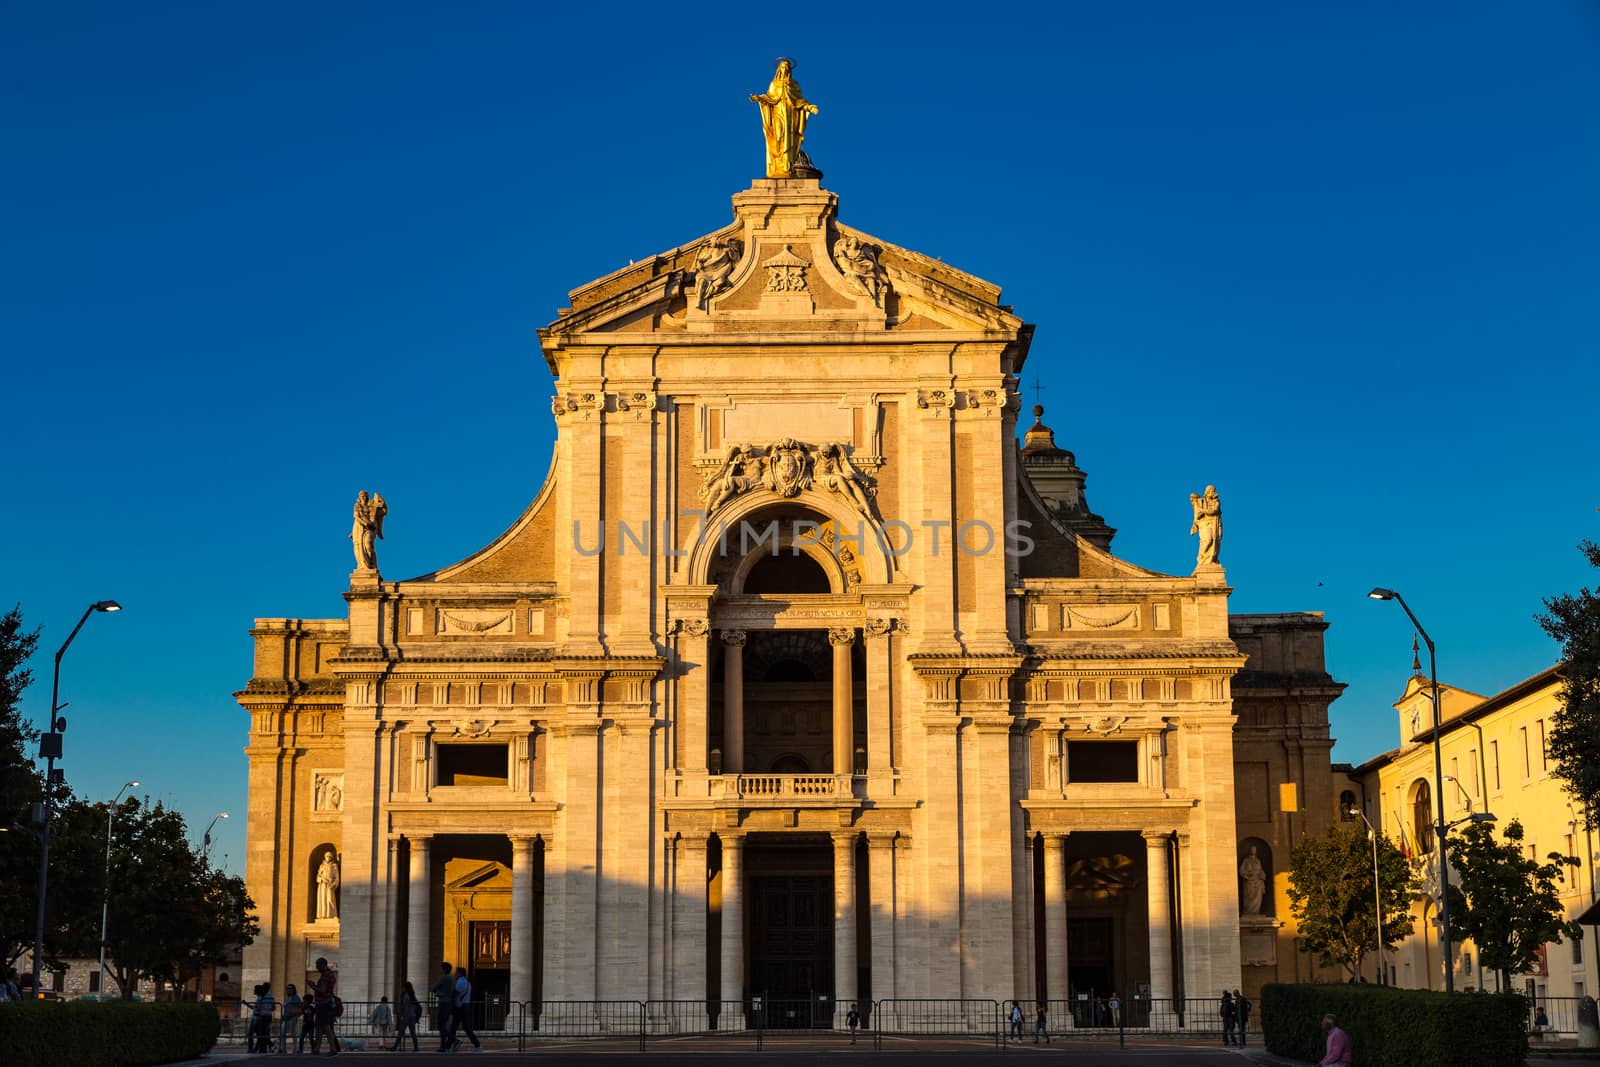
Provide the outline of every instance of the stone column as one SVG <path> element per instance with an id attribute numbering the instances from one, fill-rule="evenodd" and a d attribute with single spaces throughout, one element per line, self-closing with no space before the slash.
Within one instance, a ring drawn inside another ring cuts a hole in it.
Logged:
<path id="1" fill-rule="evenodd" d="M 407 921 L 407 976 L 413 983 L 420 999 L 425 995 L 423 991 L 431 985 L 437 961 L 432 960 L 430 950 L 430 914 L 431 873 L 430 868 L 431 836 L 409 836 L 410 850 L 408 877 L 409 903 Z"/>
<path id="2" fill-rule="evenodd" d="M 745 951 L 742 888 L 742 834 L 719 832 L 722 860 L 721 874 L 722 898 L 720 958 L 721 983 L 720 998 L 724 1005 L 719 1018 L 719 1027 L 724 1030 L 743 1026 L 743 1013 L 729 1008 L 730 1003 L 743 1001 Z"/>
<path id="3" fill-rule="evenodd" d="M 845 1017 L 857 997 L 857 942 L 856 921 L 855 846 L 858 834 L 853 830 L 833 834 L 834 858 L 834 990 L 835 999 L 834 1026 L 839 1029 L 845 1025 Z"/>
<path id="4" fill-rule="evenodd" d="M 1169 999 L 1172 995 L 1170 905 L 1168 862 L 1168 835 L 1162 832 L 1146 831 L 1144 835 L 1147 851 L 1147 892 L 1149 923 L 1150 982 L 1152 1001 Z"/>
<path id="5" fill-rule="evenodd" d="M 509 996 L 513 1003 L 531 1002 L 533 995 L 532 879 L 535 839 L 527 836 L 513 836 L 511 840 L 513 857 L 512 869 L 510 971 Z"/>
<path id="6" fill-rule="evenodd" d="M 746 632 L 737 630 L 724 630 L 720 634 L 724 647 L 724 680 L 723 693 L 724 707 L 723 730 L 723 774 L 741 774 L 745 771 L 743 744 L 743 683 L 742 652 L 746 639 Z"/>
<path id="7" fill-rule="evenodd" d="M 867 739 L 868 773 L 874 784 L 869 787 L 870 795 L 890 795 L 892 791 L 893 746 L 899 740 L 892 737 L 892 706 L 895 675 L 891 666 L 890 645 L 892 620 L 868 619 L 864 628 L 864 646 L 866 657 Z"/>
<path id="8" fill-rule="evenodd" d="M 707 996 L 706 950 L 707 932 L 707 840 L 703 837 L 680 836 L 676 842 L 675 887 L 673 910 L 673 1000 L 692 1002 L 683 1009 L 692 1013 L 684 1020 L 699 1028 L 706 1024 L 704 1006 Z"/>
<path id="9" fill-rule="evenodd" d="M 1049 1023 L 1053 1028 L 1066 1029 L 1070 1019 L 1068 970 L 1069 966 L 1065 866 L 1065 851 L 1066 835 L 1051 833 L 1044 837 L 1045 969 L 1047 999 L 1052 1002 Z"/>
<path id="10" fill-rule="evenodd" d="M 382 931 L 382 937 L 376 938 L 374 943 L 372 989 L 390 996 L 391 1001 L 397 1002 L 403 976 L 398 973 L 397 965 L 399 949 L 394 935 L 399 888 L 401 835 L 390 833 L 387 838 L 387 853 L 376 910 L 376 929 Z"/>
<path id="11" fill-rule="evenodd" d="M 850 775 L 854 774 L 853 731 L 853 691 L 851 671 L 851 655 L 855 639 L 855 629 L 835 628 L 828 631 L 829 640 L 833 647 L 833 725 L 834 775 Z"/>
<path id="12" fill-rule="evenodd" d="M 679 770 L 691 776 L 701 776 L 701 796 L 704 789 L 703 775 L 707 774 L 709 697 L 710 686 L 708 624 L 706 619 L 683 619 L 678 648 L 679 662 L 692 666 L 683 680 L 684 685 L 682 710 L 676 727 L 684 735 L 684 760 Z"/>
<path id="13" fill-rule="evenodd" d="M 871 994 L 877 1001 L 896 997 L 897 923 L 900 905 L 896 894 L 895 833 L 890 831 L 868 833 L 869 856 L 870 958 Z"/>

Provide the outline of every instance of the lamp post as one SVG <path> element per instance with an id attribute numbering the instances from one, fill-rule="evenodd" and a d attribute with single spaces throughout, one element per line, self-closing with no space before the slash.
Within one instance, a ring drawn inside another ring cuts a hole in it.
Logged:
<path id="1" fill-rule="evenodd" d="M 1353 806 L 1346 810 L 1351 814 L 1357 815 L 1367 827 L 1372 845 L 1372 857 L 1374 880 L 1374 901 L 1377 938 L 1379 985 L 1386 985 L 1386 975 L 1379 875 L 1377 832 L 1363 812 Z"/>
<path id="2" fill-rule="evenodd" d="M 227 811 L 217 813 L 211 821 L 206 830 L 203 836 L 202 856 L 208 860 L 209 852 L 209 848 L 211 841 L 211 831 L 219 820 L 224 820 L 230 817 Z"/>
<path id="3" fill-rule="evenodd" d="M 1396 591 L 1379 587 L 1367 594 L 1374 600 L 1394 600 L 1400 605 L 1428 648 L 1430 660 L 1431 697 L 1433 716 L 1433 743 L 1435 763 L 1435 789 L 1437 808 L 1437 842 L 1439 846 L 1441 947 L 1445 968 L 1444 977 L 1446 993 L 1454 991 L 1448 897 L 1449 879 L 1443 787 L 1440 704 L 1437 676 L 1435 644 L 1417 619 L 1402 596 Z"/>
<path id="4" fill-rule="evenodd" d="M 109 902 L 112 824 L 116 808 L 125 792 L 140 785 L 139 780 L 131 780 L 124 784 L 108 807 L 106 840 L 105 876 L 102 917 L 100 932 L 99 977 L 99 993 L 103 1000 L 106 992 L 106 939 Z"/>
<path id="5" fill-rule="evenodd" d="M 91 614 L 97 612 L 113 613 L 123 610 L 116 600 L 101 600 L 89 605 L 55 656 L 49 728 L 40 738 L 40 753 L 47 765 L 40 832 L 41 850 L 36 917 L 36 927 L 32 958 L 32 977 L 31 996 L 39 997 L 48 883 L 48 865 L 51 823 L 53 811 L 53 791 L 56 783 L 55 761 L 62 757 L 62 735 L 66 727 L 66 720 L 58 714 L 65 706 L 59 702 L 60 667 L 63 656 Z"/>

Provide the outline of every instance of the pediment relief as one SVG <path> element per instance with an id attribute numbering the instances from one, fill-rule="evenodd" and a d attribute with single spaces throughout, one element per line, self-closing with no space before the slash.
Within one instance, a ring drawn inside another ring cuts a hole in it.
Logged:
<path id="1" fill-rule="evenodd" d="M 572 292 L 572 305 L 544 332 L 549 337 L 591 333 L 685 332 L 690 334 L 748 331 L 756 324 L 820 331 L 836 329 L 923 332 L 1017 332 L 1024 324 L 1006 307 L 999 305 L 1000 288 L 927 256 L 888 243 L 833 219 L 834 195 L 817 189 L 793 195 L 794 202 L 756 190 L 734 198 L 738 218 L 733 225 L 618 271 Z"/>
<path id="2" fill-rule="evenodd" d="M 510 872 L 502 865 L 489 861 L 473 868 L 448 880 L 446 886 L 446 890 L 462 890 L 500 887 L 502 883 L 508 889 L 511 881 Z"/>

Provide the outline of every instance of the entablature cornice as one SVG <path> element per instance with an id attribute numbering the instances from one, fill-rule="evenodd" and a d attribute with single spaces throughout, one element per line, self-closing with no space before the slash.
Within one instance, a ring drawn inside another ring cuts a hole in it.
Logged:
<path id="1" fill-rule="evenodd" d="M 559 596 L 557 584 L 552 581 L 484 582 L 442 582 L 424 578 L 383 583 L 383 589 L 392 599 L 437 600 L 466 600 L 481 599 L 505 603 L 527 600 L 545 600 Z"/>
<path id="2" fill-rule="evenodd" d="M 1173 661 L 1190 661 L 1177 669 L 1197 671 L 1216 671 L 1237 672 L 1248 660 L 1231 641 L 1162 641 L 1158 639 L 1138 638 L 1118 642 L 1087 639 L 1033 640 L 1026 646 L 1030 665 L 1034 671 L 1072 672 L 1117 670 L 1126 671 L 1150 670 L 1149 661 L 1161 661 L 1159 671 L 1169 672 L 1175 669 Z"/>

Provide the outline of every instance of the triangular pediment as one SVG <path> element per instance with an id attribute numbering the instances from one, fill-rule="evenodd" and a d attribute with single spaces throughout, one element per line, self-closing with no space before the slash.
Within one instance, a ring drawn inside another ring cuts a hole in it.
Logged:
<path id="1" fill-rule="evenodd" d="M 581 343 L 590 335 L 646 334 L 725 342 L 730 335 L 816 333 L 1016 335 L 1024 324 L 1000 301 L 1000 288 L 930 257 L 884 240 L 836 220 L 837 197 L 810 179 L 763 179 L 734 197 L 735 222 L 726 227 L 631 265 L 570 292 L 571 305 L 542 333 L 547 349 L 565 343 Z"/>

